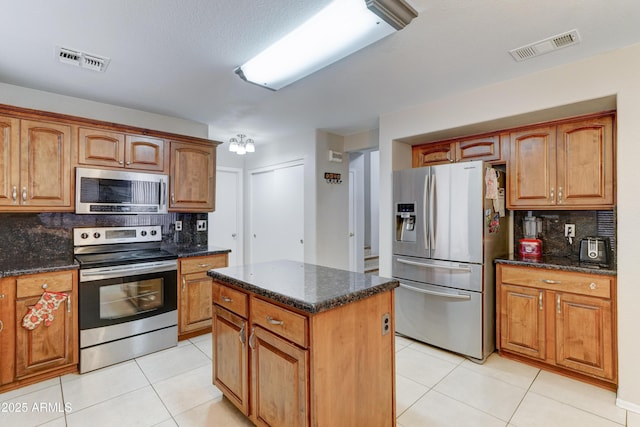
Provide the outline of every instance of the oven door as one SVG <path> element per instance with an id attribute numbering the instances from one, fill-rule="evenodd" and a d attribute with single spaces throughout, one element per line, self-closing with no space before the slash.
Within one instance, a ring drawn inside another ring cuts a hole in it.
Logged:
<path id="1" fill-rule="evenodd" d="M 171 260 L 80 270 L 79 303 L 79 321 L 80 331 L 113 325 L 143 319 L 177 310 L 177 260 Z"/>

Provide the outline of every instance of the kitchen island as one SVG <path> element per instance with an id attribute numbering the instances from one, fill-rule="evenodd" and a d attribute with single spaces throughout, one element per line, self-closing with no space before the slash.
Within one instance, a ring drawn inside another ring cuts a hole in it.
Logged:
<path id="1" fill-rule="evenodd" d="M 399 283 L 395 280 L 292 261 L 276 261 L 210 270 L 207 274 L 213 278 L 213 381 L 230 401 L 256 425 L 285 426 L 308 426 L 359 425 L 394 426 L 395 422 L 394 290 Z"/>

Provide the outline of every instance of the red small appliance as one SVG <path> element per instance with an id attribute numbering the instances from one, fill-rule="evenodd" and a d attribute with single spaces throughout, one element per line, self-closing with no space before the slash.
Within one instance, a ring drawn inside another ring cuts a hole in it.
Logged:
<path id="1" fill-rule="evenodd" d="M 542 254 L 542 242 L 538 237 L 542 231 L 542 219 L 534 217 L 529 214 L 528 216 L 523 218 L 523 226 L 524 238 L 519 240 L 519 256 L 526 258 L 541 258 Z"/>

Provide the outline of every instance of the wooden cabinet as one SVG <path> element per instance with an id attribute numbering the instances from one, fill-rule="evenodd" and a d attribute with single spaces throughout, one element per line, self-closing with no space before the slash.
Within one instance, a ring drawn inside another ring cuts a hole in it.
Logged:
<path id="1" fill-rule="evenodd" d="M 165 143 L 163 139 L 136 135 L 131 135 L 99 129 L 80 127 L 78 131 L 78 164 L 83 165 L 115 167 L 121 167 L 139 170 L 157 171 L 161 172 L 165 171 L 165 152 L 164 147 Z"/>
<path id="2" fill-rule="evenodd" d="M 582 273 L 565 272 L 536 268 L 504 265 L 498 264 L 497 271 L 497 324 L 498 348 L 502 354 L 522 356 L 530 360 L 535 360 L 546 366 L 613 389 L 617 381 L 616 357 L 615 297 L 616 293 L 615 277 Z"/>
<path id="3" fill-rule="evenodd" d="M 394 338 L 392 333 L 384 332 L 393 329 L 393 293 L 389 291 L 322 312 L 314 314 L 299 312 L 258 295 L 215 281 L 213 287 L 214 318 L 213 333 L 213 360 L 214 384 L 220 388 L 225 396 L 257 426 L 359 425 L 393 426 L 395 422 Z M 385 318 L 389 319 L 386 331 L 383 326 Z"/>
<path id="4" fill-rule="evenodd" d="M 509 199 L 508 207 L 515 209 L 594 209 L 611 208 L 615 205 L 613 116 L 607 115 L 599 117 L 571 121 L 554 125 L 517 131 L 510 134 L 509 186 Z"/>
<path id="5" fill-rule="evenodd" d="M 418 167 L 466 161 L 481 160 L 489 162 L 498 163 L 503 160 L 502 149 L 506 144 L 506 139 L 509 134 L 495 134 L 484 136 L 430 143 L 414 146 L 412 150 L 412 163 L 413 167 Z"/>
<path id="6" fill-rule="evenodd" d="M 170 198 L 169 211 L 176 211 L 184 210 L 192 212 L 206 212 L 213 211 L 215 207 L 215 180 L 216 146 L 209 144 L 200 144 L 184 142 L 171 141 L 170 150 Z"/>
<path id="7" fill-rule="evenodd" d="M 76 270 L 64 271 L 0 278 L 0 355 L 2 359 L 0 366 L 0 392 L 68 373 L 77 371 L 79 344 L 78 336 L 77 275 Z M 38 303 L 45 290 L 67 293 L 67 300 L 61 303 L 52 313 L 53 319 L 49 325 L 40 322 L 32 331 L 23 327 L 23 319 L 31 307 Z"/>
<path id="8" fill-rule="evenodd" d="M 32 120 L 21 120 L 5 117 L 0 119 L 0 150 L 2 155 L 0 161 L 0 210 L 9 211 L 41 211 L 45 209 L 49 211 L 68 211 L 73 210 L 71 192 L 71 126 Z"/>
<path id="9" fill-rule="evenodd" d="M 210 269 L 228 266 L 228 253 L 179 259 L 179 290 L 178 294 L 179 318 L 179 339 L 183 339 L 200 334 L 210 332 L 212 324 L 212 279 L 205 273 Z"/>

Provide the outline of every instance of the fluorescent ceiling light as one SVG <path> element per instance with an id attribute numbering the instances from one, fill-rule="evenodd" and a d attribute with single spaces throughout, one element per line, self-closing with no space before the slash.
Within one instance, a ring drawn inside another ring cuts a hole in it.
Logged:
<path id="1" fill-rule="evenodd" d="M 418 14 L 401 0 L 382 1 L 360 0 L 335 0 L 329 5 L 296 29 L 235 70 L 240 77 L 249 82 L 274 90 L 280 89 L 391 34 L 402 24 L 397 16 L 392 17 L 388 8 L 380 8 L 380 3 L 394 3 L 393 8 L 402 7 L 404 12 L 408 11 L 411 16 L 410 20 Z M 375 12 L 370 11 L 367 6 L 371 7 Z"/>

